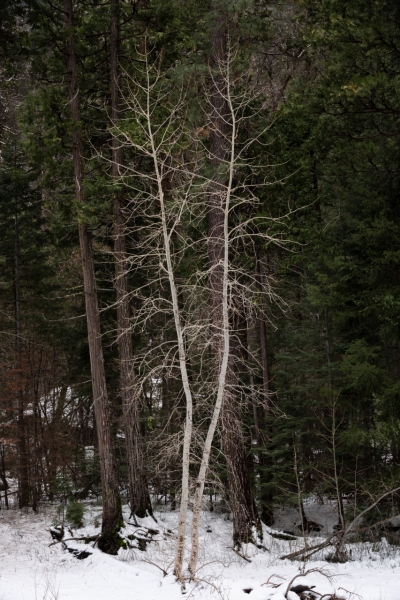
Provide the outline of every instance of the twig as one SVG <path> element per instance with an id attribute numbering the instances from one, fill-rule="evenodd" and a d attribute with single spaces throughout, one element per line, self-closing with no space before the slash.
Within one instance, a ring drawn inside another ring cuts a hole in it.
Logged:
<path id="1" fill-rule="evenodd" d="M 286 599 L 288 594 L 288 593 L 291 589 L 293 582 L 299 577 L 304 577 L 312 573 L 316 572 L 324 576 L 329 580 L 330 576 L 322 570 L 318 568 L 313 568 L 308 570 L 303 574 L 301 573 L 296 574 L 293 578 L 292 578 L 287 587 L 285 594 L 284 595 Z"/>
<path id="2" fill-rule="evenodd" d="M 168 570 L 171 566 L 173 562 L 173 561 L 170 562 L 166 568 L 161 567 L 156 563 L 152 561 L 146 556 L 146 557 L 140 559 L 141 561 L 152 565 L 156 567 L 162 571 L 164 577 L 166 577 L 168 573 Z"/>
<path id="3" fill-rule="evenodd" d="M 270 583 L 270 579 L 274 577 L 276 577 L 282 580 L 284 580 L 284 577 L 280 576 L 276 574 L 272 574 L 265 583 L 261 584 L 261 586 L 268 585 L 270 585 L 275 588 L 283 584 L 279 584 L 275 583 Z"/>
<path id="4" fill-rule="evenodd" d="M 338 590 L 342 590 L 349 594 L 351 595 L 349 596 L 356 596 L 361 600 L 361 596 L 355 592 L 351 592 L 348 590 L 342 587 L 339 587 Z"/>
<path id="5" fill-rule="evenodd" d="M 252 561 L 247 557 L 234 548 L 231 548 L 235 553 L 243 559 L 250 563 L 252 563 Z"/>
<path id="6" fill-rule="evenodd" d="M 135 533 L 141 529 L 145 531 L 149 534 L 151 535 L 155 535 L 160 534 L 160 530 L 154 529 L 144 526 L 140 526 L 140 525 L 136 523 L 136 524 L 128 522 L 126 523 L 129 525 L 130 525 L 138 527 L 138 529 L 133 533 Z"/>
<path id="7" fill-rule="evenodd" d="M 217 593 L 221 598 L 222 600 L 226 600 L 225 599 L 221 591 L 220 587 L 219 587 L 211 581 L 207 580 L 207 579 L 195 577 L 191 577 L 190 581 L 193 581 L 197 583 L 204 583 L 207 585 L 211 586 Z"/>

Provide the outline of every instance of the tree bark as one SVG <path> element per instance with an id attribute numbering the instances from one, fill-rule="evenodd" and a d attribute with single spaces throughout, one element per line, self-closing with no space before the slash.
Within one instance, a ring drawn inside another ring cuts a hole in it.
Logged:
<path id="1" fill-rule="evenodd" d="M 122 406 L 127 458 L 129 494 L 131 514 L 142 518 L 148 514 L 152 515 L 152 508 L 145 473 L 142 436 L 140 430 L 138 400 L 134 390 L 133 350 L 132 337 L 130 329 L 130 310 L 125 229 L 125 220 L 122 213 L 124 199 L 122 191 L 116 191 L 114 195 L 114 224 L 115 286 L 117 305 L 117 328 L 119 352 L 120 380 L 120 391 Z M 112 0 L 111 5 L 112 12 L 111 19 L 111 115 L 113 126 L 117 124 L 120 117 L 119 66 L 119 0 Z M 122 149 L 115 135 L 112 135 L 112 174 L 114 181 L 118 180 L 120 167 L 122 159 Z"/>
<path id="2" fill-rule="evenodd" d="M 8 483 L 6 479 L 5 460 L 5 451 L 4 444 L 1 444 L 0 450 L 1 452 L 1 467 L 0 478 L 2 481 L 4 489 L 5 500 L 5 504 L 7 511 L 9 508 L 8 495 L 7 491 L 9 486 L 8 487 Z"/>
<path id="3" fill-rule="evenodd" d="M 267 451 L 269 436 L 269 427 L 268 418 L 270 413 L 271 403 L 271 395 L 268 352 L 267 341 L 267 334 L 264 313 L 262 303 L 260 308 L 258 308 L 256 318 L 258 327 L 261 355 L 261 362 L 263 386 L 263 407 L 264 425 L 259 443 L 262 447 L 259 452 L 259 460 L 258 465 L 263 484 L 261 487 L 260 501 L 261 515 L 261 520 L 266 524 L 271 526 L 273 522 L 273 511 L 272 506 L 273 496 L 270 489 L 266 484 L 271 483 L 266 480 L 266 475 L 265 470 L 268 464 L 268 455 Z M 255 256 L 255 279 L 257 288 L 260 295 L 262 295 L 263 287 L 262 274 L 260 260 L 259 249 L 256 247 Z"/>
<path id="4" fill-rule="evenodd" d="M 32 508 L 35 513 L 37 510 L 37 505 L 40 498 L 39 470 L 38 466 L 39 462 L 39 457 L 38 418 L 39 396 L 39 385 L 41 374 L 43 352 L 42 347 L 39 351 L 39 362 L 37 372 L 35 375 L 33 367 L 31 370 L 31 375 L 33 391 L 33 442 L 32 481 Z"/>
<path id="5" fill-rule="evenodd" d="M 122 514 L 112 439 L 112 432 L 104 366 L 101 336 L 101 332 L 92 248 L 92 238 L 90 230 L 86 224 L 81 222 L 78 214 L 78 229 L 83 273 L 89 347 L 95 416 L 97 432 L 102 485 L 103 505 L 102 533 L 98 545 L 101 550 L 111 554 L 116 554 L 118 550 L 118 530 L 122 524 Z M 77 73 L 77 65 L 75 49 L 75 37 L 73 25 L 73 7 L 72 0 L 64 0 L 65 25 L 67 36 L 67 70 L 69 89 L 69 102 L 74 127 L 72 136 L 75 191 L 78 206 L 83 206 L 85 201 L 83 191 L 83 167 L 82 163 L 83 145 L 80 130 L 79 92 Z"/>
<path id="6" fill-rule="evenodd" d="M 158 145 L 153 128 L 154 124 L 152 120 L 153 108 L 151 93 L 153 89 L 150 80 L 150 72 L 147 60 L 149 55 L 143 54 L 146 62 L 146 74 L 147 84 L 141 88 L 145 93 L 145 105 L 137 107 L 146 123 L 146 129 L 148 149 L 148 156 L 152 159 L 154 171 L 154 179 L 156 186 L 154 199 L 159 202 L 160 220 L 160 231 L 163 241 L 162 267 L 167 274 L 170 288 L 171 300 L 178 350 L 179 366 L 186 405 L 186 413 L 182 457 L 182 489 L 174 566 L 174 573 L 178 580 L 182 580 L 183 561 L 185 548 L 186 522 L 189 500 L 189 486 L 190 452 L 192 434 L 193 402 L 188 370 L 184 332 L 179 306 L 178 295 L 173 264 L 173 258 L 170 231 L 168 227 L 165 192 L 165 174 L 163 160 L 160 160 Z"/>
<path id="7" fill-rule="evenodd" d="M 17 425 L 19 464 L 18 481 L 18 501 L 20 509 L 27 507 L 29 503 L 29 474 L 27 444 L 25 425 L 24 407 L 25 403 L 23 386 L 22 367 L 21 333 L 20 310 L 20 252 L 18 203 L 16 198 L 15 203 L 14 226 L 14 302 L 15 324 L 16 385 L 17 401 Z"/>
<path id="8" fill-rule="evenodd" d="M 258 310 L 257 319 L 259 332 L 261 355 L 261 360 L 263 384 L 264 402 L 263 404 L 264 408 L 264 415 L 266 422 L 269 415 L 271 403 L 271 396 L 268 352 L 267 343 L 267 335 L 264 315 L 263 314 L 263 306 Z M 259 249 L 256 249 L 256 254 L 255 258 L 256 264 L 256 284 L 259 292 L 262 294 L 262 277 L 259 253 Z"/>

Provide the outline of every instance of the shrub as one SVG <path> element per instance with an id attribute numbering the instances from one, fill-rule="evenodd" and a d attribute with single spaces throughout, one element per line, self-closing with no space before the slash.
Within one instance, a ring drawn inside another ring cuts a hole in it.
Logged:
<path id="1" fill-rule="evenodd" d="M 71 501 L 67 504 L 66 511 L 66 519 L 69 524 L 75 528 L 79 528 L 83 526 L 84 505 L 77 501 Z"/>

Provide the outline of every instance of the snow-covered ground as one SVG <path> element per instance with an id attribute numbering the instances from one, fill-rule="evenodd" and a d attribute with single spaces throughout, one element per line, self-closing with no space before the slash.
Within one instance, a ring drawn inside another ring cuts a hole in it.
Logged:
<path id="1" fill-rule="evenodd" d="M 384 540 L 379 544 L 352 545 L 352 561 L 345 564 L 330 564 L 322 560 L 322 555 L 305 563 L 279 559 L 281 555 L 302 547 L 303 540 L 285 541 L 271 537 L 265 528 L 265 550 L 250 546 L 245 550 L 249 562 L 236 554 L 232 549 L 231 532 L 232 524 L 221 515 L 204 511 L 201 526 L 201 549 L 196 582 L 186 585 L 186 596 L 182 596 L 181 589 L 172 575 L 172 568 L 177 520 L 177 512 L 156 512 L 158 525 L 152 519 L 142 520 L 143 524 L 160 531 L 144 553 L 137 549 L 120 550 L 118 556 L 104 555 L 97 549 L 79 542 L 67 542 L 69 547 L 85 549 L 93 553 L 84 560 L 78 560 L 58 543 L 53 545 L 48 530 L 54 521 L 54 508 L 46 507 L 40 514 L 22 513 L 16 510 L 0 510 L 0 600 L 176 600 L 189 597 L 201 600 L 284 600 L 284 595 L 291 580 L 298 575 L 293 585 L 306 582 L 323 595 L 335 592 L 337 597 L 353 600 L 400 600 L 400 551 L 387 545 Z M 95 522 L 101 507 L 89 506 L 85 515 L 85 528 L 73 532 L 75 537 L 96 533 Z M 133 533 L 139 528 L 128 524 L 125 534 Z M 289 592 L 287 600 L 300 600 L 294 592 Z M 251 589 L 250 595 L 243 592 Z M 270 584 L 281 584 L 277 588 Z M 318 541 L 314 536 L 311 543 Z"/>

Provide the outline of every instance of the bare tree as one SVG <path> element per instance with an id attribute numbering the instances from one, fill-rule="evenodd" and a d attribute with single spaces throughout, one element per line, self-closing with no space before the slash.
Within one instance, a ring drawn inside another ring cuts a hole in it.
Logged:
<path id="1" fill-rule="evenodd" d="M 238 389 L 241 385 L 234 372 L 235 355 L 232 340 L 238 337 L 231 321 L 237 302 L 251 304 L 255 282 L 254 273 L 245 273 L 249 286 L 242 286 L 243 273 L 240 267 L 231 262 L 232 249 L 247 236 L 251 245 L 254 228 L 250 227 L 251 218 L 232 227 L 230 217 L 234 206 L 259 204 L 253 190 L 247 190 L 246 177 L 237 179 L 238 172 L 248 170 L 250 162 L 244 158 L 250 145 L 257 142 L 260 132 L 239 147 L 239 130 L 247 120 L 246 111 L 253 91 L 236 93 L 231 72 L 236 53 L 227 50 L 224 60 L 219 61 L 211 75 L 216 94 L 222 97 L 222 109 L 215 105 L 215 96 L 208 94 L 205 81 L 202 109 L 207 120 L 203 130 L 209 131 L 218 120 L 229 123 L 227 130 L 222 126 L 212 150 L 213 173 L 211 179 L 207 174 L 208 150 L 201 133 L 191 125 L 186 114 L 186 100 L 183 86 L 178 87 L 162 71 L 162 65 L 147 53 L 140 58 L 146 69 L 127 77 L 130 89 L 124 101 L 124 117 L 118 124 L 118 139 L 135 151 L 139 157 L 124 165 L 123 179 L 131 191 L 128 207 L 141 217 L 142 225 L 135 228 L 135 254 L 129 257 L 131 268 L 145 268 L 153 277 L 144 290 L 136 289 L 134 293 L 140 305 L 134 317 L 135 324 L 144 331 L 153 315 L 172 314 L 175 332 L 174 340 L 153 340 L 141 354 L 138 387 L 145 391 L 145 380 L 151 385 L 163 377 L 168 364 L 178 364 L 185 403 L 186 418 L 182 443 L 183 452 L 182 488 L 174 574 L 182 581 L 190 482 L 190 465 L 200 464 L 195 488 L 192 529 L 192 550 L 189 567 L 192 577 L 196 570 L 198 551 L 198 530 L 203 494 L 210 463 L 212 445 L 217 427 L 221 423 L 223 448 L 231 475 L 230 501 L 234 514 L 234 538 L 236 546 L 256 540 L 258 520 L 246 468 Z M 195 253 L 196 261 L 191 274 L 184 279 L 178 276 L 180 266 L 187 252 Z M 214 210 L 215 219 L 207 233 L 201 225 L 206 222 L 210 211 Z M 210 419 L 207 435 L 203 435 L 201 428 L 205 413 Z M 267 242 L 282 243 L 267 234 L 262 235 Z M 193 415 L 201 415 L 199 424 L 193 428 Z M 210 209 L 207 201 L 211 193 L 214 205 Z M 218 154 L 218 144 L 223 144 L 223 156 Z M 164 283 L 168 285 L 169 297 L 164 294 Z M 209 307 L 210 297 L 212 301 L 211 320 Z M 166 180 L 170 189 L 166 194 Z"/>

